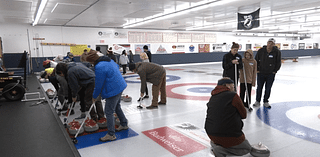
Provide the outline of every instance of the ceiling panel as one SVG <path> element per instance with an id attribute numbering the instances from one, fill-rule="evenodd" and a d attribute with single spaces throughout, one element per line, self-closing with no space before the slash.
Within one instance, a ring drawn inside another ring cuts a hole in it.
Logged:
<path id="1" fill-rule="evenodd" d="M 261 23 L 260 28 L 251 30 L 257 32 L 268 32 L 270 27 L 278 26 L 277 29 L 292 25 L 308 25 L 308 28 L 317 28 L 320 22 L 320 9 L 315 7 L 320 6 L 320 0 L 254 0 L 224 0 L 215 2 L 199 10 L 188 12 L 181 15 L 132 27 L 134 29 L 160 29 L 164 30 L 168 29 L 183 30 L 192 27 L 198 27 L 201 25 L 207 26 L 231 22 L 230 26 L 223 26 L 207 28 L 201 30 L 220 31 L 236 31 L 237 13 L 250 13 L 261 7 L 260 13 Z M 49 0 L 40 19 L 38 25 L 70 26 L 89 27 L 100 27 L 121 28 L 128 22 L 138 21 L 157 14 L 170 11 L 177 11 L 177 9 L 183 9 L 191 5 L 200 4 L 197 2 L 205 2 L 200 0 L 108 0 Z M 35 15 L 38 6 L 41 0 L 0 0 L 0 23 L 26 23 L 31 24 Z M 311 8 L 312 12 L 296 14 L 296 10 L 307 9 Z M 296 34 L 297 30 L 287 30 Z M 285 16 L 274 16 L 278 14 Z M 210 0 L 205 0 L 206 4 Z"/>

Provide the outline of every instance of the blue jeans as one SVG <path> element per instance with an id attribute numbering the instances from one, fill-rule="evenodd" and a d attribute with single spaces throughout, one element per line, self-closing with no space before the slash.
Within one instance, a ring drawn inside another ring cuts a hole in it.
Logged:
<path id="1" fill-rule="evenodd" d="M 113 113 L 115 112 L 117 115 L 120 121 L 120 125 L 125 126 L 127 126 L 127 120 L 121 108 L 120 104 L 122 92 L 117 95 L 109 98 L 104 99 L 106 100 L 105 105 L 105 112 L 107 120 L 107 122 L 108 134 L 112 136 L 115 134 L 115 122 Z"/>
<path id="2" fill-rule="evenodd" d="M 261 101 L 262 91 L 262 90 L 265 83 L 265 92 L 263 102 L 269 102 L 268 100 L 270 96 L 271 92 L 271 88 L 273 84 L 275 76 L 275 74 L 264 74 L 258 73 L 257 76 L 257 88 L 256 101 L 259 102 Z"/>

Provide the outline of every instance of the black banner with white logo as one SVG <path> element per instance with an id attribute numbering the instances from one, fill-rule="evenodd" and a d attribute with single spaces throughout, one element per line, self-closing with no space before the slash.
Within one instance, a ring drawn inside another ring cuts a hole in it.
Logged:
<path id="1" fill-rule="evenodd" d="M 260 11 L 260 7 L 258 10 L 248 14 L 244 14 L 238 13 L 238 30 L 249 30 L 253 28 L 256 28 L 260 26 L 259 15 Z"/>

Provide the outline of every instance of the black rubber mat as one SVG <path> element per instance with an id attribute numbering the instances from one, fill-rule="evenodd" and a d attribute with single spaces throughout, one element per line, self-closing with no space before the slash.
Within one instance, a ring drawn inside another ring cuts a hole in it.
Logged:
<path id="1" fill-rule="evenodd" d="M 26 101 L 28 102 L 19 101 L 9 102 L 2 98 L 0 100 L 0 148 L 1 156 L 11 156 L 17 157 L 21 156 L 40 157 L 47 156 L 60 157 L 64 156 L 66 157 L 81 156 L 72 142 L 58 116 L 53 111 L 55 110 L 47 102 L 35 104 L 40 101 Z M 27 79 L 27 93 L 32 92 L 40 92 L 42 97 L 44 97 L 44 93 L 35 75 L 30 75 Z"/>

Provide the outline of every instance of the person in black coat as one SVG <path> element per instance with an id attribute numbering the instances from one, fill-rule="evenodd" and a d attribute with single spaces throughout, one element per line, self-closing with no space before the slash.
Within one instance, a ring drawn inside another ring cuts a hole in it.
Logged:
<path id="1" fill-rule="evenodd" d="M 242 59 L 241 55 L 238 54 L 239 44 L 238 44 L 234 42 L 231 48 L 231 51 L 223 56 L 223 63 L 222 65 L 224 70 L 223 71 L 223 77 L 228 77 L 234 81 L 235 85 L 237 85 L 238 84 L 239 76 L 239 69 L 241 69 L 243 68 Z M 235 76 L 235 67 L 236 69 L 237 76 Z M 235 91 L 237 91 L 237 87 L 235 86 Z M 236 77 L 238 78 L 235 78 Z"/>
<path id="2" fill-rule="evenodd" d="M 150 51 L 148 50 L 148 46 L 146 45 L 144 45 L 143 48 L 144 51 L 147 55 L 149 59 L 149 62 L 151 62 L 151 58 L 152 56 Z"/>
<path id="3" fill-rule="evenodd" d="M 271 92 L 271 88 L 273 84 L 277 71 L 280 69 L 281 65 L 281 53 L 279 49 L 275 46 L 275 40 L 272 38 L 270 38 L 267 43 L 267 46 L 262 47 L 264 48 L 259 49 L 255 57 L 255 59 L 257 62 L 257 88 L 256 93 L 257 91 L 256 98 L 256 102 L 252 105 L 256 106 L 260 106 L 260 104 L 262 93 L 263 86 L 265 85 L 265 92 L 263 101 L 263 105 L 267 108 L 271 108 L 271 107 L 268 100 L 270 96 Z"/>

